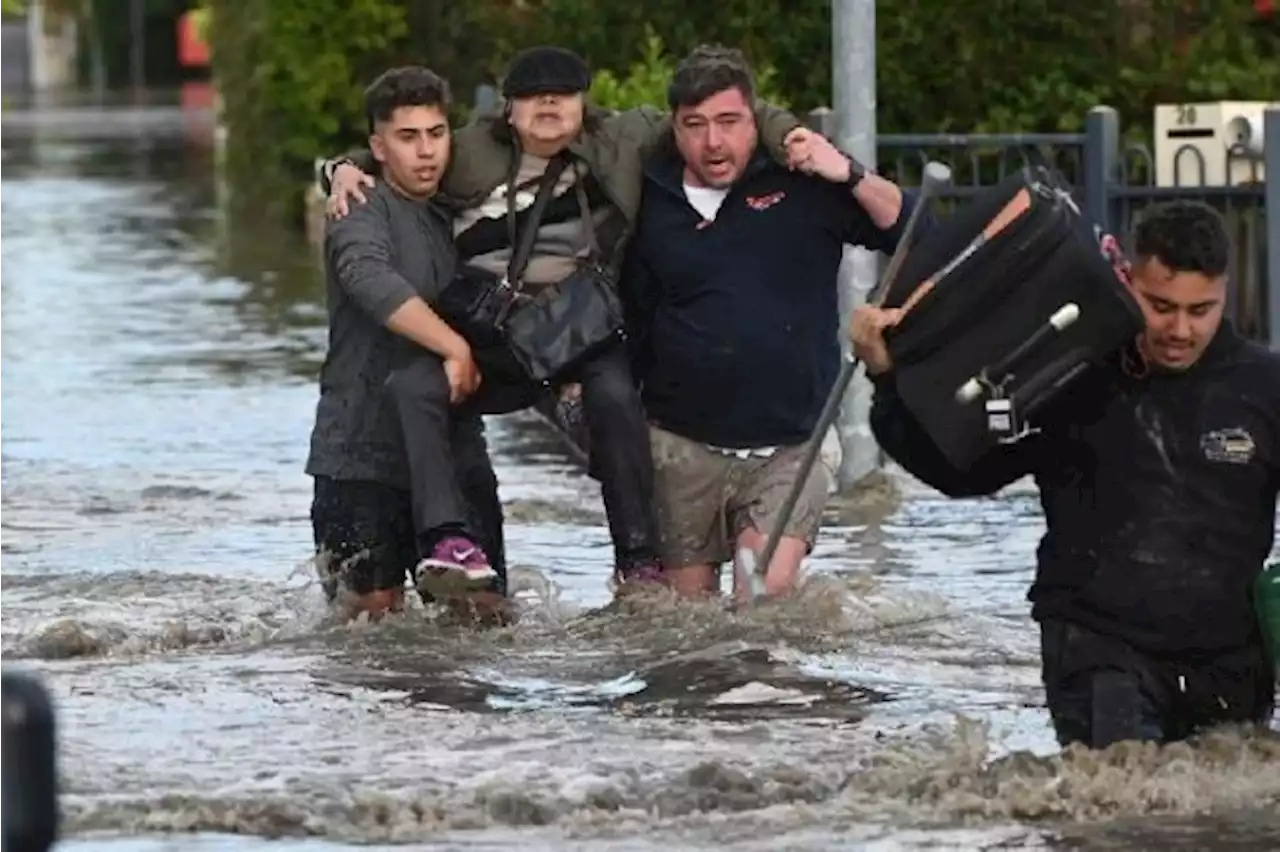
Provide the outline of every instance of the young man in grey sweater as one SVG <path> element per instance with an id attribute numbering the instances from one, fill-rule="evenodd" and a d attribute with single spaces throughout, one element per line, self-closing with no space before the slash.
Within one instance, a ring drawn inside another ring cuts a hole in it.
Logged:
<path id="1" fill-rule="evenodd" d="M 397 367 L 425 353 L 440 362 L 455 404 L 474 394 L 481 380 L 468 344 L 429 306 L 453 275 L 456 257 L 449 215 L 434 200 L 451 153 L 448 83 L 426 68 L 409 67 L 389 70 L 370 85 L 365 97 L 371 148 L 384 178 L 349 216 L 326 222 L 325 249 L 330 329 L 307 471 L 316 481 L 311 521 L 329 597 L 336 597 L 340 582 L 354 595 L 347 611 L 376 617 L 403 607 L 405 573 L 430 564 L 444 549 L 460 585 L 451 601 L 500 612 L 505 593 L 500 502 L 479 416 L 453 411 L 442 428 L 448 444 L 436 449 L 449 463 L 429 484 L 430 494 L 410 486 L 404 427 L 392 393 Z M 447 504 L 464 525 L 447 540 L 422 541 L 416 532 L 424 527 L 417 515 Z"/>

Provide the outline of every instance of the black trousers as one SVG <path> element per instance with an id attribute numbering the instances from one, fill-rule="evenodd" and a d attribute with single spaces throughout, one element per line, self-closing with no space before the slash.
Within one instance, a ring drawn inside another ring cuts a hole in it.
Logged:
<path id="1" fill-rule="evenodd" d="M 414 525 L 413 496 L 409 491 L 380 482 L 315 477 L 311 515 L 315 548 L 326 562 L 325 593 L 332 602 L 340 584 L 356 594 L 401 588 L 415 565 L 427 553 L 421 552 Z M 480 418 L 456 418 L 450 422 L 448 440 L 456 477 L 454 486 L 462 503 L 466 529 L 484 549 L 497 576 L 494 589 L 505 596 L 507 581 L 503 527 L 504 516 Z"/>
<path id="2" fill-rule="evenodd" d="M 1078 742 L 1092 748 L 1103 748 L 1117 741 L 1134 740 L 1167 743 L 1184 739 L 1205 728 L 1228 723 L 1266 723 L 1274 707 L 1274 668 L 1261 644 L 1205 657 L 1159 657 L 1138 651 L 1121 641 L 1063 620 L 1046 620 L 1041 627 L 1043 680 L 1048 707 L 1060 745 Z"/>
<path id="3" fill-rule="evenodd" d="M 548 391 L 539 385 L 481 365 L 483 381 L 477 393 L 458 407 L 452 406 L 442 359 L 429 351 L 418 349 L 404 354 L 387 381 L 405 439 L 410 480 L 412 484 L 414 528 L 422 547 L 440 535 L 440 530 L 467 529 L 466 505 L 458 485 L 447 435 L 453 418 L 508 413 L 532 407 L 544 401 Z M 592 472 L 599 480 L 618 566 L 657 558 L 656 531 L 653 513 L 653 471 L 646 419 L 624 346 L 619 344 L 602 353 L 567 380 L 582 384 L 582 404 L 588 427 Z"/>

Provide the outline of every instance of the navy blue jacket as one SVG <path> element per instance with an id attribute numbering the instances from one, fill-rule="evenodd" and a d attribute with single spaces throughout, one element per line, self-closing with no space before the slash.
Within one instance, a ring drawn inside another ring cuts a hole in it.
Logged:
<path id="1" fill-rule="evenodd" d="M 908 196 L 897 224 L 881 232 L 845 186 L 785 169 L 758 153 L 723 203 L 714 222 L 705 223 L 683 194 L 683 163 L 672 145 L 654 155 L 646 165 L 643 199 L 621 286 L 628 306 L 636 375 L 650 421 L 681 436 L 722 447 L 742 448 L 801 444 L 808 438 L 839 370 L 840 358 L 837 275 L 845 243 L 892 253 L 914 201 Z"/>

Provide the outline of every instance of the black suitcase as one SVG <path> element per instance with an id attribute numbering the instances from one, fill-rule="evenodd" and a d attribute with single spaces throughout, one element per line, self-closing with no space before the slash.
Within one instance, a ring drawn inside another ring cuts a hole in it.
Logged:
<path id="1" fill-rule="evenodd" d="M 900 273 L 886 295 L 884 306 L 910 308 L 900 323 L 885 336 L 894 361 L 897 392 L 952 465 L 963 470 L 994 447 L 1015 442 L 1032 430 L 1035 413 L 1094 364 L 1104 361 L 1134 339 L 1143 327 L 1142 311 L 1128 288 L 1128 266 L 1116 241 L 1080 210 L 1060 176 L 1043 166 L 1028 166 L 982 192 L 919 239 L 905 258 Z"/>

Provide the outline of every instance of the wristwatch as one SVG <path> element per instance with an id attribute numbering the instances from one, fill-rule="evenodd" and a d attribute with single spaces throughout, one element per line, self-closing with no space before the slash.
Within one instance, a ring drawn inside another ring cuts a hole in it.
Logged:
<path id="1" fill-rule="evenodd" d="M 857 160 L 851 155 L 844 153 L 844 157 L 849 163 L 850 168 L 849 175 L 845 182 L 845 184 L 851 191 L 855 189 L 865 176 L 868 170 Z"/>
<path id="2" fill-rule="evenodd" d="M 333 176 L 339 166 L 344 165 L 356 166 L 353 160 L 347 157 L 341 157 L 328 161 L 322 165 L 322 171 L 324 176 L 325 182 L 331 186 L 333 180 Z"/>

